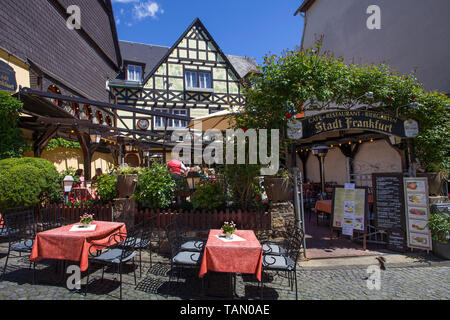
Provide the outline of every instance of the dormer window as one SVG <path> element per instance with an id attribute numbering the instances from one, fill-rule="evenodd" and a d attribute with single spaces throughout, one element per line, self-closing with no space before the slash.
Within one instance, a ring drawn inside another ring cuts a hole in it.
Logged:
<path id="1" fill-rule="evenodd" d="M 127 80 L 132 81 L 141 82 L 142 80 L 142 68 L 141 66 L 133 65 L 128 65 L 127 68 Z"/>
<path id="2" fill-rule="evenodd" d="M 211 72 L 199 71 L 186 71 L 185 75 L 186 87 L 187 90 L 200 91 L 211 91 L 213 87 L 212 86 L 212 79 Z"/>

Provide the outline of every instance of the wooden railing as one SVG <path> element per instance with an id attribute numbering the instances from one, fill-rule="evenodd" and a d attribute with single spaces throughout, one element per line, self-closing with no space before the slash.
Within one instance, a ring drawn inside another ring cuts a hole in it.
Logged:
<path id="1" fill-rule="evenodd" d="M 180 224 L 188 229 L 199 231 L 213 229 L 220 229 L 225 221 L 232 221 L 236 223 L 238 229 L 267 230 L 271 230 L 271 216 L 270 212 L 261 212 L 249 210 L 230 210 L 196 211 L 192 210 L 186 211 L 156 210 L 135 210 L 135 223 L 137 224 L 146 221 L 152 216 L 156 216 L 154 223 L 155 228 L 162 230 L 176 219 Z M 65 224 L 70 224 L 78 222 L 84 213 L 89 213 L 94 214 L 94 219 L 100 221 L 113 221 L 113 209 L 111 205 L 101 206 L 70 206 L 53 205 L 42 208 L 38 208 L 46 215 L 49 216 L 62 217 Z"/>

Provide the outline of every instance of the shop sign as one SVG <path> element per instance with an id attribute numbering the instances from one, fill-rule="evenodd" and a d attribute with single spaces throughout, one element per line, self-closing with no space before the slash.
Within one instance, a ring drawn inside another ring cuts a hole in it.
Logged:
<path id="1" fill-rule="evenodd" d="M 303 136 L 302 121 L 297 119 L 293 119 L 289 121 L 287 125 L 288 127 L 287 131 L 287 135 L 289 139 L 293 139 L 297 140 L 298 139 L 302 139 Z"/>
<path id="2" fill-rule="evenodd" d="M 11 92 L 15 92 L 17 89 L 17 85 L 15 73 L 14 69 L 3 61 L 0 61 L 0 90 Z"/>
<path id="3" fill-rule="evenodd" d="M 407 137 L 405 127 L 406 123 L 408 127 L 408 134 L 414 134 L 416 129 L 418 133 L 418 127 L 410 122 L 405 122 L 400 119 L 384 113 L 367 110 L 349 110 L 345 111 L 336 111 L 320 114 L 300 120 L 301 124 L 296 124 L 288 127 L 288 135 L 292 140 L 296 136 L 300 136 L 304 139 L 324 133 L 343 130 L 364 130 L 378 132 L 389 135 L 401 137 Z M 299 126 L 299 133 L 295 135 L 295 126 Z"/>
<path id="4" fill-rule="evenodd" d="M 404 122 L 405 136 L 408 137 L 414 137 L 418 136 L 419 132 L 419 127 L 417 121 L 409 119 Z"/>

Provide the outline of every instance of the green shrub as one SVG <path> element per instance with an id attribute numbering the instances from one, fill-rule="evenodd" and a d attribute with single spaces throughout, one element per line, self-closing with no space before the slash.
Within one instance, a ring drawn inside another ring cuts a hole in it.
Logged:
<path id="1" fill-rule="evenodd" d="M 428 226 L 432 234 L 434 240 L 440 242 L 446 243 L 450 243 L 450 215 L 443 213 L 432 213 L 429 219 Z"/>
<path id="2" fill-rule="evenodd" d="M 95 184 L 96 184 L 97 188 L 96 192 L 98 197 L 104 202 L 109 202 L 118 197 L 118 192 L 116 183 L 117 177 L 113 175 L 106 174 L 102 174 L 98 179 Z"/>
<path id="3" fill-rule="evenodd" d="M 58 183 L 59 179 L 58 173 L 54 165 L 47 160 L 36 158 L 25 158 L 13 159 L 5 159 L 0 161 L 0 208 L 16 207 L 23 206 L 30 206 L 45 202 L 55 201 L 61 197 L 61 188 Z"/>
<path id="4" fill-rule="evenodd" d="M 137 186 L 133 197 L 142 205 L 152 208 L 167 208 L 171 203 L 175 195 L 176 183 L 175 181 L 169 173 L 166 165 L 159 163 L 153 163 L 148 169 L 144 169 L 139 176 Z"/>
<path id="5" fill-rule="evenodd" d="M 191 199 L 194 209 L 198 208 L 211 210 L 219 208 L 225 206 L 225 197 L 222 185 L 219 181 L 208 180 L 207 181 L 201 182 L 192 196 Z"/>

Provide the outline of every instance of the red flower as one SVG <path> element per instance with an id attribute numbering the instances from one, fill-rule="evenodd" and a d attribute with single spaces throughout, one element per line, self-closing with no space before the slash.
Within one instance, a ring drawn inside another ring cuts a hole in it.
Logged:
<path id="1" fill-rule="evenodd" d="M 412 95 L 411 98 L 414 99 L 416 98 L 415 95 Z"/>
<path id="2" fill-rule="evenodd" d="M 258 195 L 256 195 L 255 198 L 255 200 L 260 200 L 261 197 Z"/>
<path id="3" fill-rule="evenodd" d="M 390 95 L 389 94 L 388 99 L 391 99 L 393 97 Z"/>
<path id="4" fill-rule="evenodd" d="M 292 114 L 288 113 L 286 113 L 285 116 L 287 119 L 291 119 L 292 118 Z"/>
<path id="5" fill-rule="evenodd" d="M 247 130 L 247 128 L 245 127 L 240 128 L 244 131 L 242 132 L 246 132 Z"/>
<path id="6" fill-rule="evenodd" d="M 83 202 L 88 200 L 85 198 L 82 199 Z"/>

